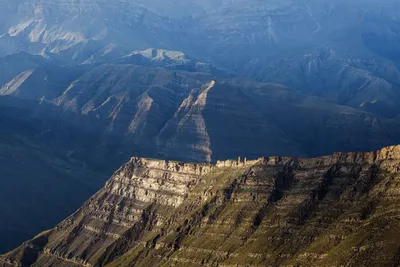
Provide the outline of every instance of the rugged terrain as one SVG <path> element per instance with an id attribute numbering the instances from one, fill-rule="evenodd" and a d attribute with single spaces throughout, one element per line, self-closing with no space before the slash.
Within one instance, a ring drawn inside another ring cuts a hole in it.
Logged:
<path id="1" fill-rule="evenodd" d="M 133 158 L 119 169 L 101 190 L 91 198 L 76 212 L 51 230 L 45 231 L 16 249 L 0 258 L 0 266 L 200 266 L 261 266 L 272 265 L 307 266 L 311 265 L 324 266 L 367 266 L 391 266 L 399 264 L 399 225 L 396 219 L 398 215 L 398 184 L 400 160 L 400 145 L 368 153 L 336 153 L 331 156 L 307 159 L 276 157 L 269 157 L 251 161 L 244 159 L 218 162 L 214 165 L 204 164 L 192 164 L 140 158 Z"/>
<path id="2" fill-rule="evenodd" d="M 271 155 L 310 157 L 330 154 L 336 151 L 369 151 L 400 143 L 400 83 L 399 32 L 400 4 L 395 0 L 268 0 L 173 0 L 0 0 L 0 217 L 5 218 L 0 223 L 0 252 L 4 252 L 65 217 L 98 189 L 112 171 L 133 156 L 180 160 L 190 162 L 209 162 L 242 156 L 254 158 Z"/>
<path id="3" fill-rule="evenodd" d="M 22 53 L 8 56 L 0 60 L 0 66 L 4 71 L 0 78 L 0 106 L 17 107 L 26 110 L 30 117 L 45 122 L 41 129 L 55 147 L 62 144 L 64 150 L 71 151 L 70 155 L 103 163 L 105 158 L 109 162 L 124 162 L 132 155 L 200 162 L 210 162 L 244 155 L 255 158 L 265 155 L 292 156 L 315 156 L 332 153 L 337 150 L 344 151 L 366 151 L 398 143 L 400 139 L 400 123 L 394 119 L 389 119 L 347 106 L 334 104 L 318 97 L 306 95 L 279 84 L 256 82 L 248 79 L 235 77 L 232 73 L 191 58 L 180 52 L 163 50 L 150 49 L 134 51 L 110 63 L 76 65 L 62 65 L 57 61 Z M 75 132 L 66 141 L 65 127 L 74 128 Z M 92 137 L 90 141 L 82 137 L 82 133 Z"/>
<path id="4" fill-rule="evenodd" d="M 400 7 L 397 0 L 353 0 L 349 1 L 333 0 L 272 1 L 248 0 L 233 1 L 229 0 L 214 1 L 204 0 L 176 0 L 172 3 L 163 1 L 123 0 L 20 0 L 11 2 L 0 0 L 0 57 L 22 51 L 53 58 L 69 63 L 106 62 L 134 51 L 151 47 L 172 50 L 177 50 L 259 81 L 279 83 L 294 89 L 326 98 L 336 103 L 348 105 L 389 117 L 397 116 L 400 111 L 395 102 L 400 99 L 399 90 L 400 79 L 399 64 L 399 21 Z"/>
<path id="5" fill-rule="evenodd" d="M 263 83 L 237 77 L 228 71 L 194 59 L 180 52 L 164 50 L 150 49 L 133 51 L 118 59 L 105 63 L 88 63 L 81 65 L 66 65 L 57 60 L 31 55 L 23 52 L 0 58 L 0 89 L 1 149 L 0 167 L 1 181 L 0 194 L 4 199 L 1 214 L 8 219 L 0 222 L 0 236 L 4 236 L 0 246 L 0 251 L 5 252 L 44 229 L 48 228 L 69 214 L 98 189 L 105 180 L 106 175 L 134 155 L 138 156 L 196 162 L 214 162 L 222 159 L 235 158 L 240 155 L 255 158 L 263 156 L 317 156 L 340 151 L 368 151 L 400 142 L 400 123 L 394 118 L 389 119 L 366 111 L 330 102 L 318 97 L 307 95 L 284 86 L 272 83 Z"/>

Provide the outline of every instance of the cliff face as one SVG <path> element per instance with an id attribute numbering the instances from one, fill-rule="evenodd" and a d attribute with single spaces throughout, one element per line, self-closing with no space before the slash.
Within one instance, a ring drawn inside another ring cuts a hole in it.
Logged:
<path id="1" fill-rule="evenodd" d="M 400 145 L 369 153 L 337 153 L 331 156 L 309 159 L 272 157 L 249 161 L 222 161 L 214 165 L 181 163 L 137 158 L 133 158 L 116 172 L 107 184 L 75 213 L 54 228 L 41 234 L 0 258 L 0 266 L 157 266 L 161 265 L 176 266 L 230 266 L 303 265 L 336 266 L 347 264 L 351 266 L 364 266 L 368 264 L 379 266 L 399 264 L 399 253 L 398 192 L 398 175 L 400 163 Z"/>
<path id="2" fill-rule="evenodd" d="M 50 134 L 43 136 L 47 140 L 51 137 L 57 145 L 67 146 L 69 151 L 83 159 L 94 159 L 100 162 L 112 162 L 111 157 L 116 157 L 115 162 L 125 162 L 132 154 L 146 157 L 167 158 L 195 162 L 213 162 L 218 159 L 234 158 L 240 155 L 254 158 L 271 155 L 300 157 L 325 155 L 337 151 L 369 151 L 400 142 L 400 124 L 398 120 L 391 120 L 349 107 L 334 104 L 317 97 L 303 94 L 281 85 L 270 83 L 260 83 L 245 79 L 232 77 L 227 73 L 209 64 L 197 61 L 179 52 L 153 49 L 132 52 L 114 63 L 61 66 L 55 61 L 20 53 L 0 60 L 0 68 L 3 72 L 0 78 L 0 106 L 24 100 L 32 101 L 32 117 L 48 122 L 42 131 Z M 65 142 L 65 126 L 75 129 L 75 136 L 80 136 L 83 131 L 94 137 L 88 142 L 79 138 L 69 138 L 70 142 Z M 27 105 L 23 102 L 19 107 L 27 109 Z M 364 138 L 353 138 L 360 135 Z"/>

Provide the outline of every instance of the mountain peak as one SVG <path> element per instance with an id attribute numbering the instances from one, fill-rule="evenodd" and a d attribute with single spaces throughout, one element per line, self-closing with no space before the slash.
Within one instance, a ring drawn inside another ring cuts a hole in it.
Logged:
<path id="1" fill-rule="evenodd" d="M 187 63 L 191 60 L 187 55 L 180 51 L 174 51 L 162 49 L 158 49 L 150 48 L 149 49 L 141 50 L 137 50 L 123 57 L 123 58 L 132 57 L 130 56 L 140 55 L 152 61 L 167 61 L 179 63 Z"/>

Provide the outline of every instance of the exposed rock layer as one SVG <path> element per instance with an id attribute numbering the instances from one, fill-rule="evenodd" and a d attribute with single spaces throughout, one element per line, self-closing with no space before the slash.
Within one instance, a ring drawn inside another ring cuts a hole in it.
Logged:
<path id="1" fill-rule="evenodd" d="M 112 63 L 63 66 L 54 61 L 22 53 L 0 59 L 1 74 L 0 79 L 0 106 L 14 104 L 22 108 L 31 110 L 31 116 L 45 122 L 42 131 L 46 133 L 43 138 L 54 140 L 55 148 L 59 145 L 66 146 L 73 156 L 100 162 L 124 162 L 131 156 L 153 157 L 195 162 L 214 162 L 219 159 L 234 158 L 241 155 L 253 158 L 270 155 L 303 157 L 329 154 L 335 151 L 369 151 L 400 142 L 400 124 L 398 120 L 391 120 L 349 107 L 337 105 L 316 97 L 305 95 L 278 84 L 257 82 L 232 76 L 207 64 L 193 60 L 178 52 L 151 49 L 144 51 L 137 51 Z M 65 142 L 65 127 L 75 128 L 76 132 Z M 85 132 L 94 137 L 89 140 L 75 138 Z M 31 106 L 26 105 L 25 101 L 32 101 Z"/>
<path id="2" fill-rule="evenodd" d="M 195 162 L 213 162 L 219 159 L 235 158 L 239 155 L 255 158 L 270 155 L 303 157 L 329 154 L 335 151 L 369 151 L 400 142 L 400 125 L 397 120 L 390 120 L 352 108 L 329 103 L 319 98 L 302 94 L 283 86 L 271 83 L 261 83 L 239 78 L 233 78 L 231 74 L 205 63 L 197 61 L 179 52 L 152 49 L 135 51 L 111 63 L 101 64 L 65 65 L 53 60 L 22 53 L 0 58 L 0 121 L 4 118 L 9 122 L 0 124 L 5 136 L 4 158 L 0 160 L 0 164 L 6 186 L 0 186 L 0 194 L 6 201 L 0 202 L 0 217 L 9 218 L 0 222 L 0 237 L 4 237 L 0 245 L 0 253 L 5 252 L 38 232 L 50 227 L 76 209 L 103 184 L 104 180 L 93 174 L 100 171 L 108 176 L 118 166 L 132 156 L 152 157 Z M 53 168 L 43 167 L 36 160 L 42 158 L 52 158 L 74 163 L 73 172 L 56 163 Z M 13 145 L 7 140 L 15 135 L 20 139 L 35 144 L 32 149 L 38 151 L 40 156 L 31 157 L 25 146 Z M 73 204 L 67 212 L 62 213 L 58 206 L 66 206 L 64 202 L 53 196 L 51 203 L 44 197 L 43 188 L 58 195 L 65 195 L 68 203 Z M 76 177 L 80 177 L 78 184 L 86 184 L 79 187 L 82 191 L 78 200 L 74 187 L 78 185 L 74 183 L 52 190 L 67 181 L 76 181 Z M 15 167 L 14 161 L 35 166 L 36 175 L 28 168 Z M 58 214 L 57 220 L 40 214 Z M 29 221 L 29 227 L 15 227 Z M 10 236 L 16 236 L 20 233 L 21 237 L 10 240 Z M 23 198 L 14 192 L 23 192 Z M 34 182 L 33 188 L 25 186 Z M 43 182 L 46 178 L 54 182 Z M 34 201 L 24 201 L 32 197 Z M 26 229 L 23 233 L 17 229 Z"/>
<path id="3" fill-rule="evenodd" d="M 220 161 L 216 165 L 202 164 L 192 164 L 137 158 L 133 158 L 116 172 L 105 187 L 84 204 L 82 208 L 51 230 L 45 232 L 0 258 L 0 266 L 200 266 L 260 266 L 273 265 L 362 266 L 370 264 L 377 266 L 398 264 L 399 231 L 398 218 L 400 145 L 369 153 L 337 153 L 331 156 L 308 159 L 273 157 L 254 160 Z"/>

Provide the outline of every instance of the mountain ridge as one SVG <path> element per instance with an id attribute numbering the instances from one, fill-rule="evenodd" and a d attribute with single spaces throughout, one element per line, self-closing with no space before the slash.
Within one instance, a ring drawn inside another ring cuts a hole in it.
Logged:
<path id="1" fill-rule="evenodd" d="M 33 63 L 20 64 L 17 69 L 6 70 L 0 90 L 0 94 L 14 99 L 25 98 L 39 102 L 33 109 L 32 117 L 56 120 L 61 119 L 75 127 L 100 133 L 99 138 L 104 140 L 104 144 L 124 152 L 128 146 L 132 149 L 151 157 L 176 158 L 179 154 L 182 160 L 209 161 L 237 156 L 251 150 L 258 155 L 319 155 L 332 152 L 336 149 L 342 149 L 340 139 L 347 139 L 347 150 L 367 150 L 397 143 L 397 130 L 399 126 L 397 122 L 365 111 L 335 104 L 311 95 L 306 95 L 278 84 L 256 82 L 249 79 L 238 78 L 210 64 L 197 61 L 179 52 L 151 49 L 131 53 L 135 58 L 128 57 L 113 63 L 83 64 L 78 67 L 59 64 L 51 60 L 36 57 Z M 197 95 L 212 79 L 216 83 L 205 95 L 207 99 L 197 111 L 198 115 L 191 115 L 196 108 L 189 109 Z M 195 147 L 190 148 L 190 141 L 195 145 L 203 146 L 202 141 L 210 142 L 209 149 L 213 152 L 210 160 L 209 152 L 194 153 Z M 311 138 L 309 128 L 305 131 L 305 126 L 315 129 L 316 138 L 332 135 L 330 142 Z M 221 120 L 230 128 L 229 133 L 219 128 Z M 228 146 L 228 139 L 237 144 L 236 150 Z M 354 139 L 349 136 L 365 135 L 365 139 Z M 383 135 L 386 128 L 391 129 L 390 135 Z M 186 156 L 179 151 L 185 146 L 191 150 L 185 149 Z M 259 146 L 270 139 L 270 145 Z M 338 135 L 332 132 L 341 130 L 345 131 Z M 238 140 L 246 140 L 248 147 Z M 202 130 L 203 134 L 197 135 L 196 130 Z M 256 138 L 260 140 L 257 145 L 253 144 Z M 10 56 L 6 62 L 11 61 L 15 57 Z M 276 140 L 281 140 L 279 147 Z M 60 71 L 64 75 L 59 77 Z"/>
<path id="2" fill-rule="evenodd" d="M 391 146 L 374 152 L 358 153 L 338 153 L 328 156 L 306 159 L 282 157 L 266 157 L 255 160 L 244 159 L 220 161 L 215 164 L 186 163 L 134 157 L 115 172 L 104 188 L 97 193 L 76 212 L 54 228 L 39 235 L 19 248 L 0 257 L 1 266 L 82 266 L 145 266 L 149 264 L 181 266 L 185 264 L 191 266 L 223 264 L 227 266 L 257 266 L 266 264 L 307 265 L 311 263 L 321 266 L 329 266 L 346 263 L 356 267 L 372 260 L 376 264 L 386 264 L 395 262 L 398 244 L 395 240 L 395 236 L 388 241 L 387 235 L 394 232 L 387 227 L 374 232 L 366 230 L 386 222 L 395 227 L 396 221 L 387 222 L 397 205 L 393 198 L 396 194 L 396 181 L 399 177 L 400 146 Z M 382 253 L 386 256 L 370 258 L 368 253 L 375 255 Z M 379 242 L 375 246 L 370 242 Z"/>
<path id="3" fill-rule="evenodd" d="M 209 1 L 174 1 L 173 6 L 160 1 L 145 2 L 140 0 L 112 2 L 108 1 L 16 1 L 12 4 L 0 4 L 0 13 L 4 13 L 4 28 L 0 43 L 4 55 L 22 51 L 58 59 L 68 63 L 99 62 L 114 60 L 133 51 L 151 47 L 180 51 L 238 74 L 260 81 L 269 81 L 283 84 L 296 90 L 321 96 L 339 104 L 345 104 L 357 108 L 364 102 L 371 103 L 366 108 L 372 113 L 378 109 L 372 104 L 376 100 L 384 102 L 387 106 L 386 111 L 378 114 L 393 117 L 400 114 L 394 100 L 399 99 L 399 81 L 398 34 L 398 3 L 393 0 L 379 2 L 372 0 L 358 0 L 358 5 L 351 1 L 271 1 L 265 3 L 257 0 L 245 1 L 220 1 L 216 4 Z M 335 75 L 330 75 L 329 68 L 334 70 Z"/>

